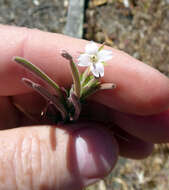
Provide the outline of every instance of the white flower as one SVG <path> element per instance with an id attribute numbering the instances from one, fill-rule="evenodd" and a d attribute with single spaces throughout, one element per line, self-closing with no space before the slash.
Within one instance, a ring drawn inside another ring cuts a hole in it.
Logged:
<path id="1" fill-rule="evenodd" d="M 81 54 L 78 59 L 78 65 L 81 66 L 89 66 L 91 71 L 95 77 L 103 77 L 104 75 L 104 65 L 105 61 L 112 59 L 112 52 L 108 50 L 103 50 L 103 48 L 99 48 L 94 42 L 90 42 L 90 43 L 86 45 L 85 49 L 85 53 Z"/>

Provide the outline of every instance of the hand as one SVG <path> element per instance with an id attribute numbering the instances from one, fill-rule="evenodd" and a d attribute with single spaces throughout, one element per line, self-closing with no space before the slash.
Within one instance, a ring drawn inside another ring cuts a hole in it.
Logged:
<path id="1" fill-rule="evenodd" d="M 118 87 L 112 91 L 103 91 L 98 93 L 91 98 L 86 112 L 89 116 L 88 121 L 80 121 L 71 125 L 59 126 L 52 126 L 46 125 L 32 126 L 32 121 L 18 111 L 14 105 L 18 105 L 27 113 L 34 115 L 39 114 L 43 107 L 45 102 L 41 97 L 23 85 L 20 78 L 25 77 L 36 80 L 31 74 L 12 61 L 13 56 L 20 56 L 25 58 L 41 68 L 53 79 L 60 85 L 67 86 L 71 84 L 71 77 L 68 63 L 60 55 L 60 50 L 66 50 L 76 58 L 84 49 L 86 41 L 67 37 L 62 35 L 49 33 L 23 28 L 4 26 L 0 25 L 0 50 L 1 54 L 0 63 L 0 129 L 1 127 L 0 136 L 0 189 L 59 189 L 63 190 L 72 189 L 81 189 L 85 186 L 95 182 L 109 173 L 115 165 L 118 155 L 138 159 L 144 158 L 151 154 L 153 147 L 153 143 L 165 142 L 169 142 L 169 111 L 167 111 L 169 104 L 169 80 L 158 71 L 120 51 L 112 49 L 114 56 L 105 68 L 105 77 L 102 79 L 106 82 L 114 82 Z"/>

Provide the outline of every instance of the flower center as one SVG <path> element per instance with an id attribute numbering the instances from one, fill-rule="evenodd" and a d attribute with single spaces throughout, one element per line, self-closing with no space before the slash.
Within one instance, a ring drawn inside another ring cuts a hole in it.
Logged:
<path id="1" fill-rule="evenodd" d="M 93 63 L 97 63 L 98 59 L 99 58 L 95 55 L 91 55 L 90 57 L 90 61 Z"/>

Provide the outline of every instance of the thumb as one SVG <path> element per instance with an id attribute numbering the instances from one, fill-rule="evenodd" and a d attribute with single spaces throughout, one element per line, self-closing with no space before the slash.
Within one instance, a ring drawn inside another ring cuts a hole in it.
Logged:
<path id="1" fill-rule="evenodd" d="M 45 126 L 27 127 L 1 131 L 0 134 L 0 190 L 16 189 L 21 190 L 30 189 L 52 189 L 61 190 L 74 189 L 79 190 L 86 186 L 95 182 L 109 173 L 114 166 L 117 159 L 118 149 L 115 139 L 98 126 L 98 124 L 90 123 L 84 124 L 73 124 L 64 127 L 62 126 L 55 128 L 51 126 Z"/>

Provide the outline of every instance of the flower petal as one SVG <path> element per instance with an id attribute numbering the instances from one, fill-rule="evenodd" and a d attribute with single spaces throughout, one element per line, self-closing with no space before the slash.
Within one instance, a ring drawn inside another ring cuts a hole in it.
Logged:
<path id="1" fill-rule="evenodd" d="M 104 75 L 104 68 L 103 64 L 99 62 L 100 63 L 94 64 L 96 65 L 92 64 L 91 67 L 91 71 L 95 77 L 103 77 Z"/>
<path id="2" fill-rule="evenodd" d="M 92 63 L 90 63 L 90 58 L 88 54 L 81 54 L 78 58 L 78 63 L 76 63 L 80 66 L 88 66 Z"/>
<path id="3" fill-rule="evenodd" d="M 108 61 L 108 60 L 112 59 L 113 55 L 112 56 L 112 51 L 108 50 L 102 50 L 98 52 L 98 57 L 100 62 Z"/>
<path id="4" fill-rule="evenodd" d="M 88 55 L 96 54 L 97 53 L 99 48 L 98 47 L 95 42 L 92 41 L 86 45 L 85 49 L 85 53 L 90 54 Z"/>

